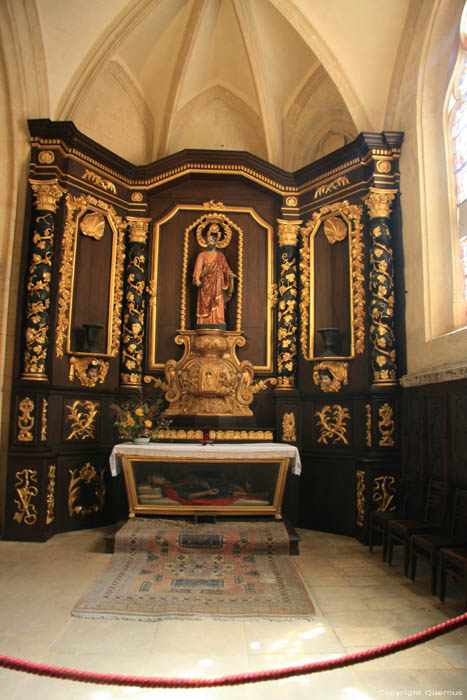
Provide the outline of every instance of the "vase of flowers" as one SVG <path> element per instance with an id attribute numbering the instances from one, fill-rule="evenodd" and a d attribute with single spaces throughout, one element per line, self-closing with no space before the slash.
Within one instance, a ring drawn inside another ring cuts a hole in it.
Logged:
<path id="1" fill-rule="evenodd" d="M 144 443 L 157 438 L 161 430 L 165 429 L 169 426 L 171 421 L 161 416 L 161 401 L 157 401 L 153 403 L 139 399 L 132 399 L 121 402 L 121 404 L 112 406 L 116 416 L 114 423 L 118 433 L 119 439 L 125 441 L 133 441 L 139 443 Z"/>

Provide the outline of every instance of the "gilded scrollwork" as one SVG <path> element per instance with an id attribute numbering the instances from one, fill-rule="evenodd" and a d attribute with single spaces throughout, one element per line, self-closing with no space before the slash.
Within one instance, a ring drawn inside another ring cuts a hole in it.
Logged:
<path id="1" fill-rule="evenodd" d="M 104 179 L 96 173 L 87 169 L 86 169 L 81 179 L 91 182 L 99 187 L 104 190 L 116 194 L 116 188 L 114 183 L 109 180 Z"/>
<path id="2" fill-rule="evenodd" d="M 66 404 L 66 409 L 70 412 L 66 419 L 71 425 L 71 431 L 66 438 L 67 440 L 78 439 L 82 440 L 89 439 L 95 439 L 95 423 L 96 417 L 99 411 L 99 402 L 94 402 L 90 400 L 83 401 L 77 400 L 70 404 Z"/>
<path id="3" fill-rule="evenodd" d="M 314 200 L 329 193 L 337 190 L 350 184 L 350 182 L 347 176 L 340 176 L 334 180 L 330 183 L 317 188 L 314 194 Z"/>
<path id="4" fill-rule="evenodd" d="M 274 436 L 272 431 L 254 430 L 209 430 L 209 439 L 213 441 L 272 441 Z M 199 429 L 164 429 L 158 432 L 158 437 L 162 440 L 203 440 L 203 431 Z"/>
<path id="5" fill-rule="evenodd" d="M 30 526 L 36 523 L 38 515 L 36 506 L 30 501 L 38 496 L 39 492 L 38 487 L 38 474 L 37 470 L 27 468 L 20 471 L 16 472 L 15 488 L 18 495 L 18 499 L 14 499 L 14 503 L 17 509 L 13 516 L 13 518 L 16 522 Z"/>
<path id="6" fill-rule="evenodd" d="M 47 525 L 51 524 L 55 519 L 55 498 L 56 476 L 56 465 L 49 465 L 46 501 L 47 505 L 46 520 Z"/>
<path id="7" fill-rule="evenodd" d="M 392 447 L 395 445 L 394 434 L 395 430 L 394 411 L 392 407 L 387 403 L 385 403 L 379 407 L 378 412 L 380 420 L 378 422 L 379 433 L 380 435 L 378 446 L 387 447 Z"/>
<path id="8" fill-rule="evenodd" d="M 321 390 L 325 392 L 338 392 L 342 387 L 342 385 L 348 385 L 348 362 L 340 361 L 330 361 L 326 360 L 315 364 L 313 370 L 313 379 L 315 384 L 320 386 Z"/>
<path id="9" fill-rule="evenodd" d="M 41 442 L 46 442 L 47 440 L 48 413 L 48 401 L 44 398 L 42 401 L 41 425 Z"/>
<path id="10" fill-rule="evenodd" d="M 77 377 L 81 385 L 87 387 L 94 387 L 98 383 L 103 383 L 107 375 L 109 367 L 109 362 L 95 357 L 82 357 L 70 356 L 69 361 L 69 380 L 72 381 Z"/>
<path id="11" fill-rule="evenodd" d="M 105 468 L 97 470 L 91 463 L 87 462 L 83 467 L 69 470 L 70 476 L 70 480 L 68 492 L 68 512 L 70 517 L 77 515 L 84 517 L 103 511 L 106 491 L 104 478 Z"/>
<path id="12" fill-rule="evenodd" d="M 277 379 L 273 377 L 265 379 L 252 383 L 250 389 L 254 395 L 260 391 L 267 389 L 269 384 L 272 386 L 277 385 Z"/>
<path id="13" fill-rule="evenodd" d="M 358 527 L 363 527 L 366 509 L 365 500 L 365 472 L 362 470 L 356 470 L 356 508 L 357 512 L 356 523 Z"/>
<path id="14" fill-rule="evenodd" d="M 298 325 L 297 302 L 297 277 L 296 248 L 301 221 L 286 221 L 278 220 L 278 235 L 280 250 L 280 276 L 278 289 L 279 299 L 277 306 L 277 320 L 278 324 L 277 339 L 277 366 L 278 380 L 277 389 L 293 389 L 295 385 L 297 360 L 297 331 Z"/>
<path id="15" fill-rule="evenodd" d="M 128 217 L 129 227 L 130 227 L 128 257 L 126 272 L 126 286 L 124 298 L 123 326 L 121 360 L 121 385 L 126 386 L 141 385 L 143 370 L 143 350 L 145 318 L 146 264 L 147 259 L 146 246 L 149 223 L 150 219 Z"/>
<path id="16" fill-rule="evenodd" d="M 296 432 L 296 420 L 295 415 L 293 411 L 284 412 L 282 419 L 282 440 L 285 442 L 289 442 L 293 443 L 297 441 Z"/>
<path id="17" fill-rule="evenodd" d="M 374 480 L 374 484 L 372 498 L 377 505 L 377 511 L 382 512 L 388 512 L 396 509 L 395 500 L 396 492 L 395 485 L 396 479 L 392 476 L 386 475 L 384 476 L 376 477 Z"/>
<path id="18" fill-rule="evenodd" d="M 320 429 L 320 434 L 318 438 L 318 443 L 323 444 L 328 444 L 329 440 L 333 444 L 341 442 L 348 446 L 349 442 L 347 435 L 347 428 L 346 421 L 351 417 L 348 409 L 337 404 L 332 405 L 324 405 L 321 411 L 316 411 L 315 414 L 317 425 Z"/>
<path id="19" fill-rule="evenodd" d="M 371 404 L 367 403 L 365 406 L 366 418 L 366 446 L 371 448 L 372 444 L 372 411 Z"/>
<path id="20" fill-rule="evenodd" d="M 35 405 L 30 397 L 26 397 L 20 401 L 18 405 L 18 431 L 17 440 L 20 442 L 32 442 L 34 438 L 33 431 L 35 420 L 33 413 L 34 413 Z"/>
<path id="21" fill-rule="evenodd" d="M 312 219 L 301 228 L 302 242 L 300 253 L 300 277 L 301 285 L 300 308 L 301 329 L 300 334 L 300 344 L 303 357 L 308 360 L 312 360 L 314 356 L 313 342 L 314 332 L 314 311 L 312 306 L 314 297 L 314 238 L 321 224 L 324 224 L 325 232 L 331 243 L 345 238 L 345 232 L 349 231 L 349 244 L 351 271 L 351 296 L 353 312 L 352 344 L 351 353 L 362 354 L 365 348 L 365 307 L 366 303 L 364 281 L 364 251 L 363 228 L 361 220 L 363 211 L 361 206 L 349 204 L 346 200 L 321 208 L 313 213 Z"/>
<path id="22" fill-rule="evenodd" d="M 67 193 L 65 201 L 66 205 L 66 216 L 62 244 L 62 254 L 58 292 L 58 314 L 56 330 L 56 354 L 58 358 L 63 358 L 65 350 L 70 353 L 68 334 L 70 326 L 70 313 L 74 274 L 73 265 L 79 225 L 81 219 L 89 210 L 102 214 L 109 222 L 113 231 L 114 238 L 112 267 L 113 273 L 113 279 L 110 300 L 112 311 L 112 324 L 109 356 L 115 357 L 118 353 L 120 343 L 121 313 L 123 294 L 123 271 L 125 255 L 125 246 L 124 242 L 126 226 L 122 219 L 109 204 L 90 195 L 73 196 Z"/>

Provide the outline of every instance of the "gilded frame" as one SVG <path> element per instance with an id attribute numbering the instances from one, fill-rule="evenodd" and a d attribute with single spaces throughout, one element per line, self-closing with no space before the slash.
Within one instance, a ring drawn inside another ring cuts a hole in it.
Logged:
<path id="1" fill-rule="evenodd" d="M 239 226 L 229 219 L 228 215 L 238 213 L 247 214 L 267 232 L 267 296 L 265 300 L 266 310 L 266 363 L 262 365 L 254 365 L 254 372 L 269 374 L 273 372 L 273 357 L 274 299 L 273 289 L 274 279 L 274 229 L 252 207 L 234 207 L 224 206 L 220 203 L 212 207 L 210 203 L 205 205 L 176 205 L 164 216 L 154 223 L 152 248 L 149 269 L 149 285 L 150 295 L 148 315 L 149 333 L 148 371 L 163 371 L 165 367 L 165 362 L 158 362 L 156 355 L 157 314 L 158 275 L 159 248 L 161 227 L 182 211 L 192 211 L 197 217 L 185 230 L 184 235 L 182 269 L 182 288 L 180 292 L 180 330 L 186 330 L 186 290 L 188 283 L 188 265 L 187 261 L 189 236 L 195 230 L 201 216 L 210 215 L 224 217 L 239 234 L 237 295 L 238 299 L 236 329 L 241 333 L 243 305 L 243 232 Z"/>
<path id="2" fill-rule="evenodd" d="M 300 339 L 301 352 L 304 358 L 309 361 L 318 359 L 322 360 L 325 356 L 315 356 L 314 351 L 314 239 L 322 223 L 331 218 L 340 218 L 346 226 L 349 251 L 349 263 L 350 293 L 351 305 L 350 309 L 351 331 L 350 354 L 332 358 L 333 360 L 340 359 L 352 359 L 357 354 L 363 354 L 365 345 L 365 309 L 366 303 L 364 281 L 364 246 L 362 221 L 363 209 L 362 205 L 351 205 L 345 200 L 321 208 L 313 214 L 312 218 L 305 226 L 301 227 L 302 245 L 300 251 L 301 286 L 300 309 L 301 326 Z"/>
<path id="3" fill-rule="evenodd" d="M 121 312 L 123 296 L 125 248 L 124 242 L 126 225 L 122 218 L 116 214 L 114 208 L 105 202 L 90 195 L 75 196 L 66 194 L 66 217 L 62 245 L 62 257 L 58 290 L 58 313 L 56 331 L 56 356 L 63 359 L 64 354 L 89 357 L 90 353 L 71 350 L 71 325 L 73 310 L 73 294 L 75 278 L 75 265 L 80 221 L 88 211 L 102 214 L 109 223 L 112 233 L 112 249 L 108 317 L 108 327 L 105 353 L 91 353 L 95 356 L 111 358 L 118 356 L 121 330 Z"/>
<path id="4" fill-rule="evenodd" d="M 249 506 L 245 505 L 200 505 L 170 504 L 152 505 L 138 503 L 138 498 L 133 465 L 138 463 L 173 464 L 187 462 L 187 458 L 180 458 L 157 456 L 142 457 L 141 455 L 122 454 L 121 458 L 128 500 L 130 518 L 140 515 L 190 515 L 203 514 L 239 516 L 272 516 L 276 519 L 282 519 L 282 504 L 290 459 L 289 457 L 275 458 L 252 458 L 247 461 L 257 464 L 278 464 L 278 469 L 272 501 L 270 505 L 253 504 Z M 219 464 L 219 460 L 213 459 L 193 458 L 189 458 L 190 465 L 205 464 Z M 240 464 L 239 460 L 232 458 L 222 458 L 222 464 Z"/>

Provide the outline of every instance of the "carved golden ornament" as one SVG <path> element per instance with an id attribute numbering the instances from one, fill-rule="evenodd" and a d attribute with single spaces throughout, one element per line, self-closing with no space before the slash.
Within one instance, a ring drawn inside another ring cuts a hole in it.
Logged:
<path id="1" fill-rule="evenodd" d="M 67 440 L 76 439 L 95 439 L 95 419 L 99 410 L 99 402 L 95 402 L 88 400 L 83 401 L 77 400 L 70 404 L 66 404 L 66 408 L 69 412 L 67 419 L 71 426 L 72 430 L 66 438 Z"/>
<path id="2" fill-rule="evenodd" d="M 356 523 L 358 527 L 363 527 L 366 508 L 365 507 L 365 472 L 362 470 L 356 470 L 356 506 L 357 512 Z"/>
<path id="3" fill-rule="evenodd" d="M 285 442 L 296 442 L 296 423 L 295 414 L 292 412 L 284 412 L 282 419 L 282 440 Z"/>
<path id="4" fill-rule="evenodd" d="M 37 520 L 37 510 L 35 506 L 30 500 L 38 496 L 38 474 L 37 470 L 29 469 L 25 469 L 15 473 L 15 486 L 19 499 L 13 499 L 17 509 L 13 516 L 13 520 L 21 524 L 29 525 L 34 525 Z"/>
<path id="5" fill-rule="evenodd" d="M 58 314 L 56 330 L 56 356 L 61 359 L 64 354 L 64 347 L 68 336 L 70 320 L 69 316 L 73 286 L 73 267 L 79 219 L 85 214 L 89 207 L 96 208 L 106 216 L 114 232 L 113 269 L 113 287 L 111 291 L 112 323 L 110 354 L 113 358 L 118 354 L 120 342 L 121 313 L 123 294 L 123 271 L 125 255 L 125 231 L 126 225 L 111 206 L 105 202 L 90 195 L 76 197 L 66 194 L 66 208 L 67 212 L 62 242 L 62 257 L 58 290 Z"/>
<path id="6" fill-rule="evenodd" d="M 38 160 L 41 164 L 48 165 L 54 162 L 55 158 L 55 155 L 53 151 L 49 150 L 41 150 L 38 155 Z"/>
<path id="7" fill-rule="evenodd" d="M 379 218 L 389 218 L 391 213 L 391 205 L 397 192 L 396 190 L 385 190 L 374 188 L 370 188 L 370 192 L 362 198 L 363 201 L 366 205 L 369 211 L 370 219 Z"/>
<path id="8" fill-rule="evenodd" d="M 148 375 L 147 375 L 145 376 L 144 377 L 144 383 L 153 383 L 155 387 L 156 388 L 160 388 L 164 392 L 168 390 L 168 385 L 164 381 L 159 378 Z"/>
<path id="9" fill-rule="evenodd" d="M 164 415 L 233 416 L 249 416 L 253 415 L 249 407 L 254 397 L 252 387 L 254 375 L 253 365 L 248 361 L 239 362 L 236 356 L 236 347 L 245 345 L 245 339 L 240 333 L 233 331 L 199 330 L 181 333 L 175 337 L 175 343 L 186 346 L 183 356 L 180 361 L 170 360 L 165 363 L 165 375 L 167 387 L 165 397 L 170 405 Z"/>
<path id="10" fill-rule="evenodd" d="M 315 384 L 320 386 L 321 390 L 325 392 L 338 392 L 342 387 L 342 385 L 348 385 L 348 363 L 341 361 L 322 361 L 314 365 L 313 372 L 313 379 Z"/>
<path id="11" fill-rule="evenodd" d="M 300 253 L 300 276 L 301 282 L 300 315 L 301 324 L 300 343 L 303 357 L 308 360 L 313 360 L 312 340 L 314 336 L 314 314 L 312 307 L 314 276 L 312 269 L 313 256 L 311 247 L 314 237 L 323 221 L 333 218 L 341 217 L 349 234 L 351 273 L 351 292 L 353 312 L 353 341 L 352 353 L 363 354 L 365 347 L 365 308 L 366 304 L 364 280 L 364 245 L 362 220 L 363 208 L 359 205 L 350 205 L 346 200 L 323 207 L 313 214 L 312 218 L 305 226 L 301 228 L 302 242 Z"/>
<path id="12" fill-rule="evenodd" d="M 379 446 L 392 447 L 395 445 L 394 434 L 395 428 L 394 413 L 393 409 L 387 402 L 380 407 L 378 411 L 380 419 L 378 425 L 380 433 Z"/>
<path id="13" fill-rule="evenodd" d="M 105 218 L 100 212 L 93 212 L 85 215 L 80 222 L 80 229 L 82 234 L 99 241 L 103 236 L 105 231 Z"/>
<path id="14" fill-rule="evenodd" d="M 48 479 L 46 501 L 47 505 L 46 520 L 46 525 L 51 524 L 55 519 L 55 494 L 56 472 L 56 465 L 49 465 L 48 474 Z"/>
<path id="15" fill-rule="evenodd" d="M 18 418 L 18 433 L 17 440 L 20 442 L 33 442 L 33 433 L 32 431 L 34 426 L 35 420 L 32 414 L 34 410 L 34 402 L 28 397 L 26 397 L 19 402 L 18 409 L 19 413 Z"/>
<path id="16" fill-rule="evenodd" d="M 277 338 L 277 370 L 279 375 L 278 388 L 285 389 L 294 384 L 294 380 L 290 385 L 280 380 L 281 377 L 293 377 L 295 373 L 297 349 L 296 339 L 297 325 L 297 274 L 295 258 L 289 259 L 287 252 L 282 252 L 279 288 L 279 301 L 277 307 L 277 319 L 278 323 Z"/>
<path id="17" fill-rule="evenodd" d="M 365 404 L 366 418 L 366 443 L 367 447 L 372 447 L 372 413 L 371 404 Z"/>
<path id="18" fill-rule="evenodd" d="M 377 160 L 376 161 L 376 169 L 379 173 L 386 174 L 391 172 L 391 164 L 390 160 L 386 159 L 379 159 Z"/>
<path id="19" fill-rule="evenodd" d="M 277 390 L 293 390 L 295 387 L 295 376 L 279 376 L 277 379 L 277 387 L 276 385 Z"/>
<path id="20" fill-rule="evenodd" d="M 205 202 L 203 204 L 204 209 L 215 210 L 224 209 L 225 205 L 221 202 L 216 202 L 213 200 L 209 200 L 211 201 Z"/>
<path id="21" fill-rule="evenodd" d="M 95 357 L 79 357 L 71 356 L 69 359 L 69 380 L 72 381 L 77 377 L 82 386 L 93 387 L 98 383 L 104 383 L 109 367 L 109 362 Z"/>
<path id="22" fill-rule="evenodd" d="M 133 192 L 131 195 L 131 201 L 136 202 L 142 202 L 143 200 L 143 195 L 142 193 L 138 191 L 139 192 Z"/>
<path id="23" fill-rule="evenodd" d="M 396 507 L 394 502 L 396 493 L 395 484 L 395 477 L 391 476 L 381 476 L 374 479 L 373 495 L 372 497 L 374 502 L 378 504 L 377 511 L 382 512 L 394 511 Z"/>
<path id="24" fill-rule="evenodd" d="M 268 304 L 272 307 L 278 306 L 277 305 L 279 292 L 277 283 L 273 283 L 270 287 L 268 291 L 267 300 L 268 298 Z"/>
<path id="25" fill-rule="evenodd" d="M 277 233 L 280 247 L 287 246 L 296 246 L 298 241 L 298 236 L 302 220 L 298 221 L 293 221 L 283 220 L 277 219 L 278 226 Z"/>
<path id="26" fill-rule="evenodd" d="M 277 379 L 275 377 L 271 377 L 263 380 L 259 380 L 259 381 L 252 384 L 250 388 L 252 393 L 255 394 L 259 392 L 268 388 L 268 384 L 274 387 L 277 383 Z"/>
<path id="27" fill-rule="evenodd" d="M 92 464 L 88 462 L 83 467 L 69 470 L 71 476 L 68 491 L 68 512 L 70 517 L 77 515 L 85 517 L 103 511 L 106 490 L 105 487 L 104 475 L 105 469 L 101 468 L 98 472 Z M 95 499 L 93 503 L 78 503 L 81 497 L 87 500 L 89 497 L 89 487 L 92 487 L 92 494 Z"/>
<path id="28" fill-rule="evenodd" d="M 315 411 L 315 417 L 317 420 L 317 424 L 320 428 L 320 435 L 317 442 L 327 444 L 330 439 L 333 445 L 341 441 L 348 446 L 349 442 L 346 436 L 347 432 L 346 420 L 350 418 L 348 409 L 336 404 L 332 406 L 328 405 L 324 406 L 321 411 Z"/>
<path id="29" fill-rule="evenodd" d="M 272 441 L 274 438 L 272 431 L 254 430 L 217 430 L 209 430 L 209 439 L 213 441 Z M 157 435 L 160 440 L 196 440 L 203 441 L 203 431 L 199 429 L 161 429 Z"/>
<path id="30" fill-rule="evenodd" d="M 314 194 L 314 199 L 316 199 L 331 192 L 338 190 L 340 188 L 350 184 L 350 182 L 347 176 L 340 176 L 334 180 L 330 183 L 317 188 Z"/>
<path id="31" fill-rule="evenodd" d="M 116 188 L 114 183 L 109 180 L 104 179 L 96 173 L 86 169 L 84 174 L 82 175 L 82 179 L 91 182 L 107 192 L 111 192 L 116 194 Z"/>
<path id="32" fill-rule="evenodd" d="M 342 218 L 338 217 L 330 217 L 324 221 L 324 232 L 329 243 L 332 245 L 345 239 L 347 235 L 347 227 Z"/>
<path id="33" fill-rule="evenodd" d="M 231 240 L 232 236 L 231 221 L 226 216 L 217 214 L 206 214 L 201 217 L 196 227 L 196 239 L 201 248 L 207 248 L 207 239 L 208 235 L 213 235 L 216 239 L 216 248 L 223 248 L 227 247 Z"/>
<path id="34" fill-rule="evenodd" d="M 42 405 L 41 426 L 41 441 L 43 442 L 47 441 L 47 429 L 48 407 L 48 401 L 44 398 L 42 401 Z"/>
<path id="35" fill-rule="evenodd" d="M 66 191 L 66 190 L 58 185 L 58 179 L 48 180 L 50 181 L 29 179 L 30 184 L 35 198 L 35 203 L 36 209 L 40 211 L 43 210 L 54 213 L 56 212 L 59 200 Z"/>
<path id="36" fill-rule="evenodd" d="M 127 221 L 129 225 L 129 239 L 130 243 L 139 242 L 145 244 L 147 243 L 147 239 L 150 218 L 127 217 Z"/>
<path id="37" fill-rule="evenodd" d="M 297 197 L 293 196 L 288 196 L 287 198 L 286 196 L 285 203 L 286 207 L 297 207 L 298 202 Z"/>

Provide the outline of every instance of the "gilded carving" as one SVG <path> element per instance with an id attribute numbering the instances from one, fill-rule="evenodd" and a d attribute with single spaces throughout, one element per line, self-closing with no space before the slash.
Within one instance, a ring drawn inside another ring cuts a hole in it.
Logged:
<path id="1" fill-rule="evenodd" d="M 63 188 L 58 185 L 58 179 L 48 180 L 50 181 L 29 179 L 35 199 L 35 206 L 38 211 L 46 211 L 54 213 L 57 211 L 58 202 L 65 191 Z"/>
<path id="2" fill-rule="evenodd" d="M 44 398 L 42 401 L 41 427 L 41 439 L 42 443 L 47 441 L 47 432 L 48 410 L 48 401 Z"/>
<path id="3" fill-rule="evenodd" d="M 70 476 L 70 480 L 68 492 L 68 510 L 70 518 L 76 515 L 84 517 L 103 511 L 106 490 L 105 485 L 104 476 L 105 468 L 98 470 L 88 462 L 83 467 L 69 470 Z"/>
<path id="4" fill-rule="evenodd" d="M 377 159 L 376 162 L 376 168 L 377 172 L 384 174 L 387 174 L 391 172 L 391 163 L 389 159 Z"/>
<path id="5" fill-rule="evenodd" d="M 371 219 L 378 218 L 389 218 L 391 213 L 391 205 L 395 197 L 396 191 L 394 190 L 385 190 L 374 188 L 370 188 L 370 192 L 362 199 L 368 208 Z"/>
<path id="6" fill-rule="evenodd" d="M 316 189 L 314 196 L 314 199 L 316 199 L 331 192 L 335 191 L 350 184 L 350 182 L 347 176 L 340 176 L 327 185 L 324 185 Z"/>
<path id="7" fill-rule="evenodd" d="M 285 203 L 286 207 L 297 207 L 298 203 L 297 197 L 293 196 L 288 196 L 287 198 L 286 196 Z"/>
<path id="8" fill-rule="evenodd" d="M 362 470 L 356 470 L 356 506 L 357 512 L 356 523 L 358 527 L 363 527 L 365 514 L 366 510 L 365 505 L 365 472 Z"/>
<path id="9" fill-rule="evenodd" d="M 146 261 L 147 260 L 146 245 L 148 230 L 150 219 L 129 217 L 128 220 L 130 229 L 129 238 L 130 243 L 128 253 L 126 272 L 126 284 L 124 300 L 123 325 L 121 359 L 121 385 L 126 386 L 141 385 L 143 372 L 143 350 L 145 319 Z"/>
<path id="10" fill-rule="evenodd" d="M 270 287 L 268 291 L 268 304 L 273 308 L 277 306 L 279 296 L 279 292 L 277 283 L 273 283 Z"/>
<path id="11" fill-rule="evenodd" d="M 137 191 L 131 194 L 131 201 L 136 202 L 142 202 L 143 200 L 143 195 L 141 192 Z"/>
<path id="12" fill-rule="evenodd" d="M 38 156 L 38 160 L 41 164 L 46 165 L 48 165 L 54 162 L 55 158 L 55 154 L 50 150 L 40 150 Z"/>
<path id="13" fill-rule="evenodd" d="M 205 202 L 204 201 L 203 206 L 205 209 L 214 210 L 218 210 L 225 209 L 225 205 L 221 202 L 216 202 L 213 200 L 209 200 L 211 201 Z"/>
<path id="14" fill-rule="evenodd" d="M 181 333 L 175 337 L 175 343 L 186 346 L 184 354 L 180 361 L 168 360 L 165 366 L 165 375 L 167 387 L 165 397 L 169 404 L 166 415 L 188 415 L 211 416 L 217 415 L 248 416 L 253 414 L 249 407 L 254 397 L 252 386 L 254 375 L 253 365 L 247 360 L 240 362 L 236 356 L 236 347 L 245 345 L 245 337 L 234 331 L 197 330 Z"/>
<path id="15" fill-rule="evenodd" d="M 325 392 L 338 392 L 342 387 L 342 385 L 348 385 L 348 363 L 341 361 L 326 361 L 315 363 L 313 370 L 313 379 L 315 384 L 320 386 L 321 390 Z"/>
<path id="16" fill-rule="evenodd" d="M 18 495 L 18 499 L 14 499 L 14 503 L 17 509 L 13 516 L 13 518 L 16 522 L 30 526 L 35 524 L 37 520 L 37 511 L 36 506 L 30 501 L 38 496 L 39 491 L 37 486 L 38 480 L 38 474 L 37 470 L 29 469 L 25 469 L 16 473 L 15 487 Z"/>
<path id="17" fill-rule="evenodd" d="M 86 236 L 91 237 L 96 240 L 99 240 L 103 237 L 105 229 L 105 218 L 100 212 L 94 212 L 86 214 L 81 220 L 80 225 L 81 233 Z"/>
<path id="18" fill-rule="evenodd" d="M 348 409 L 336 404 L 332 406 L 328 405 L 323 406 L 322 411 L 316 411 L 315 415 L 320 431 L 320 435 L 318 439 L 318 443 L 327 445 L 329 440 L 333 444 L 341 442 L 348 446 L 349 442 L 347 435 L 347 427 L 346 422 L 350 417 Z"/>
<path id="19" fill-rule="evenodd" d="M 295 251 L 301 221 L 290 222 L 278 220 L 278 234 L 280 249 L 280 277 L 278 290 L 279 294 L 279 300 L 277 306 L 277 320 L 278 324 L 277 339 L 277 368 L 278 378 L 277 389 L 282 390 L 289 390 L 295 388 L 295 379 L 297 360 L 297 329 L 298 325 L 297 308 L 297 269 Z"/>
<path id="20" fill-rule="evenodd" d="M 17 440 L 20 442 L 33 442 L 33 430 L 35 419 L 33 415 L 34 409 L 34 402 L 28 397 L 26 397 L 20 401 L 18 407 L 18 433 Z"/>
<path id="21" fill-rule="evenodd" d="M 395 510 L 395 498 L 396 494 L 395 483 L 395 477 L 391 476 L 381 476 L 374 479 L 373 495 L 372 496 L 373 500 L 378 506 L 376 511 L 385 512 Z"/>
<path id="22" fill-rule="evenodd" d="M 272 441 L 274 438 L 272 431 L 254 430 L 209 430 L 209 440 L 214 441 Z M 164 429 L 159 432 L 159 438 L 162 440 L 203 440 L 203 431 L 198 429 Z"/>
<path id="23" fill-rule="evenodd" d="M 351 290 L 353 327 L 352 331 L 351 354 L 363 354 L 365 347 L 365 308 L 364 265 L 364 253 L 363 230 L 361 221 L 362 215 L 362 207 L 357 205 L 350 205 L 346 200 L 324 207 L 313 213 L 312 219 L 301 229 L 302 239 L 302 244 L 300 252 L 300 279 L 301 283 L 300 314 L 301 323 L 300 342 L 303 357 L 308 360 L 313 360 L 314 353 L 314 237 L 323 221 L 326 230 L 326 221 L 331 221 L 327 228 L 329 234 L 333 237 L 337 235 L 342 236 L 345 229 L 349 234 L 349 247 L 351 270 Z M 338 219 L 343 223 L 337 224 Z"/>
<path id="24" fill-rule="evenodd" d="M 378 411 L 380 419 L 378 422 L 378 426 L 380 434 L 379 442 L 379 446 L 392 447 L 395 445 L 394 434 L 395 429 L 394 412 L 393 408 L 387 403 L 380 406 Z"/>
<path id="25" fill-rule="evenodd" d="M 324 232 L 329 243 L 332 245 L 338 241 L 342 241 L 346 238 L 347 234 L 347 227 L 345 223 L 342 218 L 338 217 L 330 217 L 325 220 L 324 225 Z"/>
<path id="26" fill-rule="evenodd" d="M 47 505 L 46 520 L 47 525 L 51 524 L 55 519 L 55 495 L 56 473 L 56 465 L 49 465 L 46 501 Z"/>
<path id="27" fill-rule="evenodd" d="M 110 181 L 104 179 L 96 173 L 86 169 L 84 175 L 83 173 L 82 179 L 91 182 L 99 187 L 104 190 L 116 194 L 116 189 L 115 184 Z"/>
<path id="28" fill-rule="evenodd" d="M 104 383 L 109 367 L 109 362 L 95 357 L 82 357 L 70 356 L 69 361 L 69 380 L 72 381 L 77 377 L 82 386 L 93 387 L 98 383 Z"/>
<path id="29" fill-rule="evenodd" d="M 250 388 L 252 393 L 255 394 L 259 392 L 268 388 L 268 383 L 272 386 L 277 385 L 277 380 L 274 376 L 266 379 L 253 383 Z"/>
<path id="30" fill-rule="evenodd" d="M 70 404 L 65 404 L 69 414 L 66 419 L 71 425 L 71 431 L 66 438 L 67 440 L 76 439 L 95 439 L 95 420 L 99 410 L 99 402 L 95 402 L 88 400 L 83 401 L 77 400 Z"/>
<path id="31" fill-rule="evenodd" d="M 278 238 L 280 247 L 287 246 L 296 246 L 298 241 L 299 226 L 303 222 L 299 221 L 278 220 Z"/>
<path id="32" fill-rule="evenodd" d="M 283 413 L 282 422 L 282 440 L 285 442 L 296 442 L 297 439 L 296 434 L 296 422 L 295 415 L 292 411 Z"/>
<path id="33" fill-rule="evenodd" d="M 88 209 L 101 214 L 108 220 L 114 233 L 112 286 L 110 298 L 110 303 L 112 310 L 112 324 L 109 354 L 113 357 L 118 354 L 120 342 L 121 310 L 123 295 L 123 270 L 125 254 L 125 247 L 124 242 L 126 226 L 121 217 L 117 216 L 115 210 L 105 202 L 90 195 L 81 195 L 77 197 L 67 194 L 66 199 L 66 217 L 62 242 L 62 256 L 58 289 L 58 316 L 56 330 L 56 354 L 58 358 L 63 358 L 66 344 L 66 351 L 71 352 L 69 346 L 70 310 L 74 276 L 74 260 L 79 222 Z"/>
<path id="34" fill-rule="evenodd" d="M 367 447 L 372 447 L 372 413 L 371 404 L 367 403 L 365 406 L 366 416 L 366 443 Z"/>

